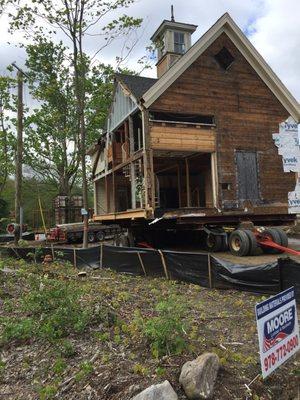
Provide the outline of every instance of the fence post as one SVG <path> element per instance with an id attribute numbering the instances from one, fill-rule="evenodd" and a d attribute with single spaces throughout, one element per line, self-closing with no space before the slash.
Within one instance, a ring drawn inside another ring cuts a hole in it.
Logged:
<path id="1" fill-rule="evenodd" d="M 101 243 L 100 246 L 100 268 L 103 268 L 103 243 Z"/>
<path id="2" fill-rule="evenodd" d="M 55 259 L 55 255 L 53 245 L 53 243 L 51 243 L 51 247 L 52 257 L 53 262 Z"/>
<path id="3" fill-rule="evenodd" d="M 211 256 L 209 252 L 208 254 L 208 273 L 209 283 L 209 287 L 211 288 L 213 287 L 212 280 L 211 265 Z"/>
<path id="4" fill-rule="evenodd" d="M 139 252 L 137 252 L 138 257 L 143 271 L 145 276 L 147 276 L 146 270 L 141 256 Z"/>
<path id="5" fill-rule="evenodd" d="M 73 263 L 75 268 L 77 268 L 77 262 L 76 253 L 76 249 L 74 246 L 73 251 Z"/>
<path id="6" fill-rule="evenodd" d="M 161 250 L 158 250 L 159 253 L 161 257 L 162 263 L 163 266 L 166 279 L 170 279 L 168 275 L 167 267 L 164 256 Z"/>

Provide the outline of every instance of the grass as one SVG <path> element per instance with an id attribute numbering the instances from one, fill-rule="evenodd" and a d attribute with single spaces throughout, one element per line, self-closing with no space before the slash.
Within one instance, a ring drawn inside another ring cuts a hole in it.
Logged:
<path id="1" fill-rule="evenodd" d="M 195 285 L 181 284 L 160 278 L 155 279 L 117 274 L 108 270 L 89 272 L 86 278 L 80 278 L 70 265 L 58 262 L 48 265 L 0 258 L 0 294 L 4 306 L 0 310 L 0 331 L 1 343 L 0 380 L 14 400 L 27 398 L 50 399 L 88 398 L 87 390 L 103 400 L 123 400 L 133 397 L 128 391 L 131 386 L 138 385 L 142 388 L 167 379 L 172 383 L 180 398 L 184 399 L 182 390 L 177 382 L 182 364 L 206 351 L 213 351 L 217 353 L 222 363 L 216 387 L 216 398 L 229 399 L 244 398 L 248 395 L 244 384 L 250 382 L 260 371 L 254 305 L 262 298 L 248 293 L 211 290 Z M 251 386 L 252 397 L 257 399 L 296 398 L 299 364 L 299 355 L 264 382 L 258 378 Z M 62 384 L 71 377 L 72 385 L 62 392 Z M 14 273 L 1 273 L 3 267 L 12 269 Z"/>

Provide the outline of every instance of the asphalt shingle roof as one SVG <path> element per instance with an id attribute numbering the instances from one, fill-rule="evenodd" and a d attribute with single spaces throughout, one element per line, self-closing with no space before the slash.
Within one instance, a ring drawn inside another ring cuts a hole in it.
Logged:
<path id="1" fill-rule="evenodd" d="M 157 80 L 157 79 L 139 76 L 122 74 L 116 74 L 117 78 L 122 81 L 137 99 L 140 99 L 143 95 L 149 89 L 154 85 Z"/>

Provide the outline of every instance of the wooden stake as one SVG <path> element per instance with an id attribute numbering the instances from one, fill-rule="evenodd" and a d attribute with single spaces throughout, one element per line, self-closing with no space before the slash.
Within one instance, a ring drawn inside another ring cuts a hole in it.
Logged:
<path id="1" fill-rule="evenodd" d="M 211 257 L 209 253 L 208 256 L 208 272 L 209 282 L 209 286 L 210 288 L 214 287 L 212 285 L 212 281 L 211 266 Z"/>
<path id="2" fill-rule="evenodd" d="M 74 246 L 73 251 L 73 263 L 75 268 L 77 268 L 77 262 L 76 253 L 76 249 Z"/>
<path id="3" fill-rule="evenodd" d="M 54 248 L 52 243 L 51 242 L 51 246 L 52 258 L 53 262 L 55 258 Z"/>
<path id="4" fill-rule="evenodd" d="M 161 250 L 158 250 L 159 254 L 160 254 L 163 266 L 166 279 L 169 279 L 167 268 L 167 267 L 164 256 Z"/>
<path id="5" fill-rule="evenodd" d="M 145 276 L 147 276 L 146 270 L 141 256 L 139 252 L 137 252 L 138 257 L 143 271 Z"/>
<path id="6" fill-rule="evenodd" d="M 100 246 L 100 268 L 103 268 L 103 243 L 101 243 Z"/>

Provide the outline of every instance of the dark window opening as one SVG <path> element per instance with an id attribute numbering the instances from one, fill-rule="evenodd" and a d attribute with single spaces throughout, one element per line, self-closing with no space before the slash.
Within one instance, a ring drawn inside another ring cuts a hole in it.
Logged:
<path id="1" fill-rule="evenodd" d="M 215 56 L 215 58 L 221 67 L 226 70 L 230 67 L 234 60 L 234 58 L 227 48 L 223 47 Z"/>
<path id="2" fill-rule="evenodd" d="M 183 54 L 185 51 L 185 47 L 184 34 L 179 32 L 174 32 L 174 52 L 176 53 Z"/>
<path id="3" fill-rule="evenodd" d="M 166 122 L 176 122 L 197 124 L 201 124 L 214 125 L 214 117 L 212 116 L 203 115 L 183 114 L 178 114 L 159 112 L 152 112 L 150 115 L 151 120 Z"/>

